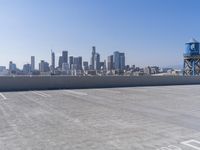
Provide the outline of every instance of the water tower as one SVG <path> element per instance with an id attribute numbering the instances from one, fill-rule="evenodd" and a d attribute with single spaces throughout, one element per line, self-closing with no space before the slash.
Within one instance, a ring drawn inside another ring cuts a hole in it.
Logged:
<path id="1" fill-rule="evenodd" d="M 200 48 L 199 50 L 200 43 L 194 39 L 191 39 L 188 43 L 184 44 L 186 45 L 184 55 L 184 62 L 183 75 L 187 76 L 196 75 L 200 75 Z"/>

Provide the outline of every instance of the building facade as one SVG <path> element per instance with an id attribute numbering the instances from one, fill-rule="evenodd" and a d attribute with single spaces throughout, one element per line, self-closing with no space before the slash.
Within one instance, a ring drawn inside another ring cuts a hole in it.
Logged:
<path id="1" fill-rule="evenodd" d="M 31 56 L 31 71 L 34 71 L 35 69 L 35 56 Z"/>
<path id="2" fill-rule="evenodd" d="M 17 70 L 16 64 L 11 61 L 9 63 L 9 72 L 11 73 Z"/>
<path id="3" fill-rule="evenodd" d="M 107 69 L 109 70 L 113 70 L 114 68 L 113 63 L 114 65 L 113 59 L 113 55 L 109 55 L 111 56 L 108 56 L 107 63 Z"/>
<path id="4" fill-rule="evenodd" d="M 68 51 L 63 51 L 62 54 L 62 63 L 68 63 Z"/>
<path id="5" fill-rule="evenodd" d="M 100 70 L 100 66 L 101 68 L 100 63 L 100 54 L 98 53 L 96 53 L 94 57 L 95 58 L 94 61 L 94 70 Z"/>
<path id="6" fill-rule="evenodd" d="M 70 56 L 69 59 L 69 63 L 70 71 L 72 68 L 73 63 L 74 65 L 74 60 L 73 56 Z"/>
<path id="7" fill-rule="evenodd" d="M 84 61 L 83 64 L 83 70 L 85 71 L 89 70 L 89 66 L 88 61 Z"/>
<path id="8" fill-rule="evenodd" d="M 74 63 L 73 64 L 74 68 L 72 69 L 77 70 L 82 70 L 82 57 L 78 56 L 80 57 L 74 57 Z"/>
<path id="9" fill-rule="evenodd" d="M 39 71 L 42 72 L 49 72 L 50 71 L 49 67 L 49 63 L 44 61 L 45 60 L 41 60 L 41 62 L 39 64 Z"/>
<path id="10" fill-rule="evenodd" d="M 62 56 L 59 56 L 58 65 L 59 68 L 61 69 L 62 68 L 63 58 Z"/>
<path id="11" fill-rule="evenodd" d="M 92 52 L 91 63 L 90 67 L 92 67 L 89 69 L 94 70 L 95 65 L 95 61 L 96 47 L 94 45 L 92 48 Z"/>
<path id="12" fill-rule="evenodd" d="M 55 71 L 55 54 L 52 50 L 51 52 L 51 71 L 54 75 Z"/>
<path id="13" fill-rule="evenodd" d="M 23 71 L 25 75 L 26 73 L 26 75 L 31 73 L 32 69 L 31 64 L 26 64 L 24 65 L 23 66 Z"/>
<path id="14" fill-rule="evenodd" d="M 121 53 L 117 51 L 115 51 L 113 56 L 114 64 L 114 69 L 117 70 L 124 70 L 125 68 L 125 53 Z"/>

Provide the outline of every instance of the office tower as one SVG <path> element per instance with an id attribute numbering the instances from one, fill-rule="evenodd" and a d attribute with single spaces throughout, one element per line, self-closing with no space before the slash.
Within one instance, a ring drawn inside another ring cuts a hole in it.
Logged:
<path id="1" fill-rule="evenodd" d="M 11 61 L 9 63 L 9 70 L 10 72 L 18 70 L 17 69 L 16 64 Z"/>
<path id="2" fill-rule="evenodd" d="M 45 60 L 41 60 L 41 62 L 39 64 L 39 71 L 42 72 L 49 72 L 50 71 L 49 67 L 49 63 L 44 61 Z"/>
<path id="3" fill-rule="evenodd" d="M 124 70 L 125 68 L 125 53 L 120 53 L 120 70 Z"/>
<path id="4" fill-rule="evenodd" d="M 34 71 L 35 69 L 35 56 L 31 56 L 31 71 Z"/>
<path id="5" fill-rule="evenodd" d="M 62 66 L 62 71 L 65 72 L 69 71 L 69 64 L 67 63 L 63 63 Z"/>
<path id="6" fill-rule="evenodd" d="M 86 70 L 84 71 L 89 70 L 89 66 L 87 65 L 89 65 L 87 61 L 84 61 L 83 64 L 83 69 Z"/>
<path id="7" fill-rule="evenodd" d="M 120 59 L 120 54 L 117 50 L 116 52 L 114 52 L 113 58 L 114 64 L 114 68 L 115 70 L 119 70 L 120 66 L 119 68 L 120 64 L 120 61 L 119 63 Z"/>
<path id="8" fill-rule="evenodd" d="M 107 59 L 108 63 L 107 61 L 108 65 L 107 63 L 107 69 L 109 70 L 113 70 L 114 69 L 113 64 L 113 55 L 109 55 L 111 56 L 108 56 L 108 61 Z"/>
<path id="9" fill-rule="evenodd" d="M 103 70 L 107 71 L 105 70 L 107 70 L 106 64 L 106 60 L 104 60 Z"/>
<path id="10" fill-rule="evenodd" d="M 82 57 L 80 55 L 78 58 L 79 62 L 78 60 L 79 64 L 78 67 L 79 65 L 79 70 L 82 70 Z"/>
<path id="11" fill-rule="evenodd" d="M 94 45 L 92 48 L 92 52 L 91 63 L 90 67 L 92 67 L 89 69 L 94 70 L 95 63 L 94 65 L 95 61 L 96 47 Z"/>
<path id="12" fill-rule="evenodd" d="M 52 50 L 51 52 L 51 71 L 54 75 L 55 71 L 55 54 Z"/>
<path id="13" fill-rule="evenodd" d="M 114 69 L 117 70 L 124 70 L 125 68 L 125 54 L 123 53 L 121 53 L 117 51 L 113 53 L 115 54 L 113 56 L 114 64 Z"/>
<path id="14" fill-rule="evenodd" d="M 73 64 L 73 68 L 72 66 L 73 70 L 78 70 L 78 57 L 74 57 Z"/>
<path id="15" fill-rule="evenodd" d="M 61 69 L 62 68 L 63 58 L 62 56 L 59 56 L 58 67 Z"/>
<path id="16" fill-rule="evenodd" d="M 70 71 L 72 68 L 72 66 L 74 62 L 74 60 L 73 56 L 70 56 L 69 59 L 69 63 Z"/>
<path id="17" fill-rule="evenodd" d="M 78 70 L 82 70 L 82 57 L 79 56 L 78 59 Z"/>
<path id="18" fill-rule="evenodd" d="M 32 69 L 31 64 L 24 64 L 23 67 L 23 71 L 26 75 L 31 73 Z"/>
<path id="19" fill-rule="evenodd" d="M 75 70 L 82 70 L 82 57 L 74 57 L 74 61 L 73 68 Z"/>
<path id="20" fill-rule="evenodd" d="M 9 71 L 11 72 L 12 71 L 12 67 L 13 63 L 11 60 L 9 63 Z"/>
<path id="21" fill-rule="evenodd" d="M 100 54 L 98 53 L 96 53 L 94 59 L 95 57 L 94 62 L 94 70 L 100 70 Z"/>
<path id="22" fill-rule="evenodd" d="M 68 51 L 63 51 L 62 54 L 62 60 L 63 62 L 61 63 L 68 63 Z"/>

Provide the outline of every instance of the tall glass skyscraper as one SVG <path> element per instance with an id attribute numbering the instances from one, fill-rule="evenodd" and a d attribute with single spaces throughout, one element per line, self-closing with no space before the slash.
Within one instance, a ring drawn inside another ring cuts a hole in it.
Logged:
<path id="1" fill-rule="evenodd" d="M 117 70 L 124 70 L 125 68 L 125 53 L 121 53 L 117 51 L 115 51 L 113 56 L 114 62 L 114 69 Z"/>
<path id="2" fill-rule="evenodd" d="M 31 56 L 31 71 L 34 71 L 35 69 L 35 56 Z"/>
<path id="3" fill-rule="evenodd" d="M 111 56 L 108 56 L 107 64 L 108 70 L 110 70 L 114 69 L 113 62 L 113 55 L 109 55 Z"/>
<path id="4" fill-rule="evenodd" d="M 69 66 L 71 70 L 72 68 L 73 63 L 74 65 L 74 58 L 75 57 L 71 56 L 69 58 Z"/>
<path id="5" fill-rule="evenodd" d="M 64 57 L 60 56 L 59 57 L 58 65 L 60 69 L 62 68 L 63 58 Z"/>
<path id="6" fill-rule="evenodd" d="M 55 73 L 55 54 L 52 50 L 51 52 L 51 69 L 52 73 Z"/>
<path id="7" fill-rule="evenodd" d="M 63 51 L 62 54 L 62 60 L 63 62 L 61 63 L 68 63 L 68 51 Z"/>
<path id="8" fill-rule="evenodd" d="M 78 57 L 74 57 L 74 63 L 73 61 L 74 64 L 73 65 L 75 70 L 82 70 L 82 57 L 80 56 Z"/>
<path id="9" fill-rule="evenodd" d="M 89 69 L 94 70 L 95 65 L 95 61 L 96 47 L 94 46 L 92 47 L 92 51 L 91 64 L 91 68 Z"/>
<path id="10" fill-rule="evenodd" d="M 95 54 L 94 65 L 94 70 L 100 70 L 100 66 L 101 68 L 100 63 L 100 54 L 98 53 Z"/>

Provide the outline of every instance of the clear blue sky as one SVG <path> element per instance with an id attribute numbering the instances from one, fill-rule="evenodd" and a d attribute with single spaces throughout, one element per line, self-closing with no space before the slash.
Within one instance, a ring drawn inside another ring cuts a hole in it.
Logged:
<path id="1" fill-rule="evenodd" d="M 139 66 L 152 65 L 156 65 L 165 66 L 182 64 L 182 55 L 184 47 L 184 43 L 193 37 L 200 41 L 200 21 L 199 17 L 200 11 L 200 0 L 0 0 L 0 65 L 8 65 L 8 61 L 12 60 L 20 67 L 25 63 L 30 62 L 30 55 L 36 56 L 37 63 L 42 59 L 50 61 L 50 50 L 53 49 L 58 57 L 62 50 L 68 50 L 70 55 L 78 56 L 82 55 L 84 60 L 89 60 L 91 53 L 91 48 L 94 44 L 97 48 L 97 50 L 101 55 L 101 59 L 104 59 L 114 51 L 122 51 L 126 53 L 126 60 L 127 64 L 135 64 Z"/>

